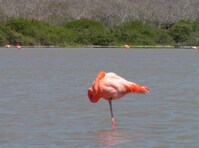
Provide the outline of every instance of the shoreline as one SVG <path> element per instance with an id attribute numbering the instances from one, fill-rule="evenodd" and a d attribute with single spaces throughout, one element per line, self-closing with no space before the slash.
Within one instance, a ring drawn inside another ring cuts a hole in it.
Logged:
<path id="1" fill-rule="evenodd" d="M 127 48 L 123 46 L 100 46 L 90 45 L 87 45 L 83 46 L 68 46 L 64 47 L 56 46 L 21 46 L 21 48 L 124 48 L 128 49 L 137 48 L 173 48 L 188 49 L 192 49 L 194 48 L 199 49 L 199 46 L 182 46 L 178 45 L 174 46 L 167 45 L 163 46 L 159 45 L 155 46 L 151 45 L 152 46 L 148 45 L 144 46 L 145 45 L 141 46 L 143 45 L 135 46 L 129 46 L 129 48 Z M 0 46 L 0 48 L 16 48 L 18 47 L 14 46 L 11 45 L 10 47 Z"/>

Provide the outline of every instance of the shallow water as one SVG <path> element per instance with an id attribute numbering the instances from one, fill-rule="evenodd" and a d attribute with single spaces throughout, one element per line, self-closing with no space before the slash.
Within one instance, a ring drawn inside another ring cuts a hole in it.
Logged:
<path id="1" fill-rule="evenodd" d="M 2 49 L 0 51 L 0 147 L 11 148 L 23 148 L 21 147 L 36 148 L 46 147 L 50 148 L 81 147 L 89 148 L 92 147 L 114 147 L 121 148 L 125 147 L 140 148 L 198 148 L 199 142 L 199 80 L 198 76 L 199 72 L 199 51 L 195 51 L 188 49 L 104 49 L 97 48 L 93 49 L 68 49 L 54 48 L 30 49 L 26 48 L 18 49 Z M 119 100 L 113 102 L 113 108 L 116 121 L 116 129 L 111 129 L 111 121 L 108 103 L 103 100 L 96 104 L 91 104 L 87 97 L 87 88 L 90 87 L 96 75 L 101 70 L 114 72 L 131 81 L 150 87 L 150 93 L 143 95 L 137 95 L 130 94 Z"/>

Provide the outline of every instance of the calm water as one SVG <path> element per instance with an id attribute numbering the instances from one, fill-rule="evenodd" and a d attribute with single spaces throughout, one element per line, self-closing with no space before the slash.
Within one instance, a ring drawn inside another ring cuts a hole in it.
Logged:
<path id="1" fill-rule="evenodd" d="M 199 142 L 199 51 L 193 51 L 189 49 L 131 49 L 127 50 L 123 49 L 23 49 L 0 49 L 0 147 L 3 148 L 55 148 L 76 147 L 91 148 L 95 147 L 138 148 L 198 148 Z M 150 87 L 151 93 L 144 95 L 128 95 L 121 99 L 113 102 L 113 108 L 116 121 L 116 129 L 111 129 L 111 121 L 108 103 L 102 99 L 98 104 L 92 104 L 88 101 L 87 94 L 87 88 L 90 87 L 96 75 L 100 70 L 115 72 L 119 75 L 131 81 Z"/>

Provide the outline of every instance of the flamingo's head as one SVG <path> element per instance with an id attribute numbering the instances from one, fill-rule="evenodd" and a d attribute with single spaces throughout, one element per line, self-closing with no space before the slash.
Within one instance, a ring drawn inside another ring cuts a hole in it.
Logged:
<path id="1" fill-rule="evenodd" d="M 89 88 L 87 94 L 90 101 L 90 102 L 95 103 L 97 103 L 99 100 L 100 98 L 97 94 L 96 96 L 92 88 Z"/>

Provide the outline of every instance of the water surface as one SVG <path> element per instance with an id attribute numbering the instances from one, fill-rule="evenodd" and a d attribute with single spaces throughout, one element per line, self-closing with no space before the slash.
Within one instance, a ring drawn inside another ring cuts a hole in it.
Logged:
<path id="1" fill-rule="evenodd" d="M 18 49 L 6 49 L 2 48 L 0 51 L 0 147 L 4 148 L 23 148 L 21 147 L 36 148 L 46 147 L 50 148 L 81 147 L 89 148 L 92 147 L 114 147 L 121 148 L 125 147 L 140 148 L 198 148 L 199 142 L 199 80 L 198 76 L 199 72 L 199 51 L 195 51 L 188 49 L 113 49 L 109 48 L 103 49 L 99 48 L 93 49 L 77 49 L 73 48 L 65 49 L 57 48 L 43 49 L 30 49 L 26 48 Z M 116 121 L 116 129 L 111 129 L 111 121 L 108 103 L 103 100 L 96 104 L 91 104 L 87 97 L 87 88 L 91 86 L 92 82 L 96 75 L 101 70 L 109 72 L 114 72 L 123 77 L 131 81 L 150 87 L 150 93 L 145 95 L 127 95 L 122 99 L 113 102 L 113 108 Z"/>

